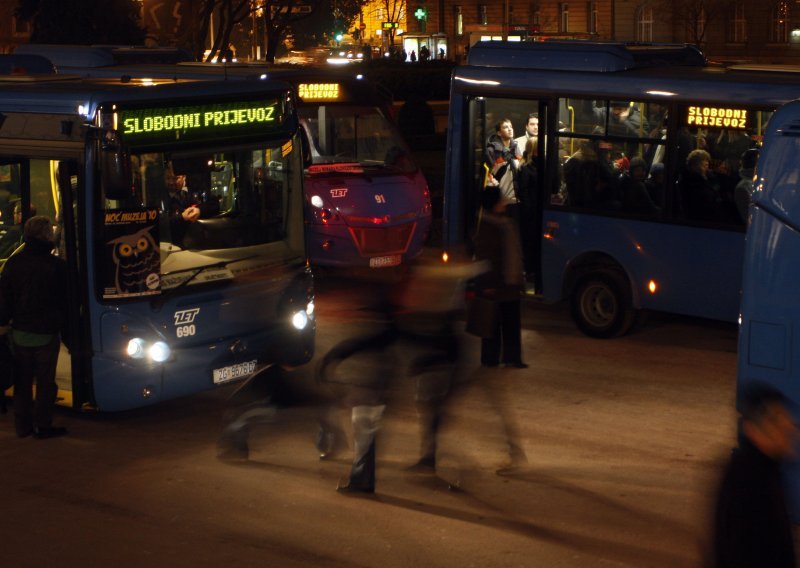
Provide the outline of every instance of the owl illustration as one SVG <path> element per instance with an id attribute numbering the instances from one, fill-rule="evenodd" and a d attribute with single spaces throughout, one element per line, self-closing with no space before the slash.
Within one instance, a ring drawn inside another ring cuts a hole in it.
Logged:
<path id="1" fill-rule="evenodd" d="M 132 234 L 119 237 L 107 242 L 113 249 L 112 257 L 115 265 L 115 284 L 117 293 L 122 294 L 153 292 L 157 286 L 160 267 L 160 255 L 157 244 L 152 236 L 150 227 L 146 227 Z"/>

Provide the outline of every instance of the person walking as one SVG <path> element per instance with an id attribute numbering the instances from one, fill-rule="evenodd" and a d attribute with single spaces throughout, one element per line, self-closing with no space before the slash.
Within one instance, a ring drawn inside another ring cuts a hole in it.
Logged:
<path id="1" fill-rule="evenodd" d="M 782 394 L 771 386 L 756 383 L 745 388 L 740 397 L 741 418 L 739 446 L 733 452 L 723 474 L 716 503 L 714 520 L 713 565 L 718 568 L 735 567 L 743 568 L 752 567 L 790 568 L 796 566 L 791 522 L 787 510 L 781 469 L 784 461 L 796 457 L 797 427 L 788 409 L 786 400 Z"/>
<path id="2" fill-rule="evenodd" d="M 475 240 L 475 260 L 487 260 L 490 266 L 488 271 L 476 278 L 478 295 L 496 303 L 499 316 L 494 333 L 490 337 L 482 339 L 481 364 L 487 367 L 495 367 L 499 365 L 502 351 L 502 361 L 506 367 L 527 368 L 527 364 L 522 361 L 521 348 L 521 295 L 524 289 L 524 275 L 523 262 L 518 230 L 513 220 L 504 214 L 507 204 L 498 186 L 489 186 L 484 189 L 481 196 L 481 203 L 483 210 L 482 222 Z"/>
<path id="3" fill-rule="evenodd" d="M 52 426 L 53 410 L 57 394 L 55 375 L 61 340 L 69 347 L 68 337 L 64 334 L 66 327 L 66 266 L 65 261 L 51 254 L 54 247 L 52 223 L 46 216 L 33 216 L 24 224 L 23 233 L 25 246 L 21 252 L 9 258 L 0 276 L 0 329 L 9 335 L 15 363 L 13 404 L 14 408 L 16 432 L 19 437 L 49 438 L 67 434 L 66 428 Z M 34 403 L 32 390 L 36 382 L 36 398 Z"/>

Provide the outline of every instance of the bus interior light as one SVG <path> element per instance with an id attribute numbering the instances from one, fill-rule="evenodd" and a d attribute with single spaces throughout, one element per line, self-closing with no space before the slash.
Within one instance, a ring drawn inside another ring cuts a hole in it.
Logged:
<path id="1" fill-rule="evenodd" d="M 309 301 L 307 304 L 306 308 L 306 312 L 309 317 L 313 316 L 315 308 L 315 305 L 313 301 Z"/>
<path id="2" fill-rule="evenodd" d="M 291 322 L 294 328 L 298 330 L 303 330 L 308 325 L 309 317 L 305 310 L 301 311 L 295 312 L 291 319 Z"/>
<path id="3" fill-rule="evenodd" d="M 317 195 L 313 195 L 310 200 L 312 205 L 317 208 L 322 208 L 324 204 L 324 203 L 321 197 Z"/>

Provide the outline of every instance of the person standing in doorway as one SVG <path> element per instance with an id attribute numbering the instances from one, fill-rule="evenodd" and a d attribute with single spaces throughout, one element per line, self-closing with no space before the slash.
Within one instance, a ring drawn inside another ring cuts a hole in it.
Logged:
<path id="1" fill-rule="evenodd" d="M 44 216 L 34 216 L 27 220 L 23 229 L 24 249 L 7 260 L 0 277 L 0 331 L 9 333 L 15 362 L 14 385 L 14 406 L 16 433 L 20 437 L 50 438 L 67 434 L 66 428 L 53 426 L 52 422 L 57 390 L 55 375 L 61 340 L 69 347 L 68 339 L 65 335 L 67 297 L 65 284 L 67 275 L 65 261 L 53 255 L 53 229 L 50 219 Z M 34 403 L 32 390 L 36 382 L 36 398 Z"/>

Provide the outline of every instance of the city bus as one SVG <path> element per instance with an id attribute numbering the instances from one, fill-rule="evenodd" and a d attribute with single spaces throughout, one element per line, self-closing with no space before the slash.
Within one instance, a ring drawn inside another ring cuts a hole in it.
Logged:
<path id="1" fill-rule="evenodd" d="M 269 363 L 303 364 L 313 357 L 315 330 L 313 278 L 306 259 L 303 213 L 303 148 L 292 86 L 278 81 L 222 82 L 94 80 L 62 75 L 0 77 L 0 264 L 19 249 L 22 223 L 33 214 L 48 215 L 55 225 L 56 253 L 66 260 L 70 349 L 62 347 L 57 372 L 60 402 L 76 409 L 121 411 L 195 393 L 247 378 Z"/>
<path id="2" fill-rule="evenodd" d="M 796 416 L 800 395 L 800 373 L 795 355 L 799 353 L 797 328 L 800 321 L 800 304 L 797 293 L 798 266 L 794 261 L 795 253 L 800 254 L 800 204 L 797 199 L 800 186 L 800 168 L 797 158 L 800 147 L 800 101 L 794 101 L 779 109 L 773 116 L 768 126 L 758 166 L 750 208 L 744 259 L 743 281 L 738 350 L 737 381 L 740 390 L 753 382 L 771 384 L 786 395 Z M 800 522 L 800 463 L 794 461 L 787 466 L 787 474 L 789 503 L 794 522 Z"/>
<path id="3" fill-rule="evenodd" d="M 785 68 L 750 65 L 714 66 L 693 46 L 560 41 L 520 43 L 480 42 L 470 50 L 468 64 L 454 69 L 448 131 L 443 230 L 446 248 L 468 247 L 480 227 L 479 194 L 493 179 L 494 165 L 487 160 L 487 146 L 500 124 L 512 124 L 514 137 L 531 150 L 527 159 L 506 160 L 529 175 L 516 175 L 514 189 L 519 200 L 517 211 L 530 291 L 547 303 L 568 300 L 576 326 L 589 337 L 608 338 L 624 334 L 649 310 L 735 322 L 739 313 L 745 222 L 733 196 L 742 174 L 740 158 L 745 151 L 760 146 L 766 124 L 775 109 L 800 95 L 798 79 Z"/>
<path id="4" fill-rule="evenodd" d="M 70 46 L 73 65 L 60 67 L 62 71 L 91 77 L 122 78 L 177 78 L 199 80 L 260 80 L 265 77 L 290 83 L 296 91 L 303 143 L 305 152 L 306 224 L 309 256 L 313 266 L 347 268 L 386 268 L 406 263 L 419 255 L 429 235 L 432 219 L 431 195 L 426 180 L 393 122 L 391 97 L 358 73 L 341 70 L 299 69 L 281 69 L 255 64 L 217 64 L 185 62 L 174 65 L 145 64 L 111 65 L 104 51 L 94 60 L 92 50 L 81 60 L 81 46 Z M 47 56 L 49 46 L 38 47 L 28 46 L 27 52 Z"/>

